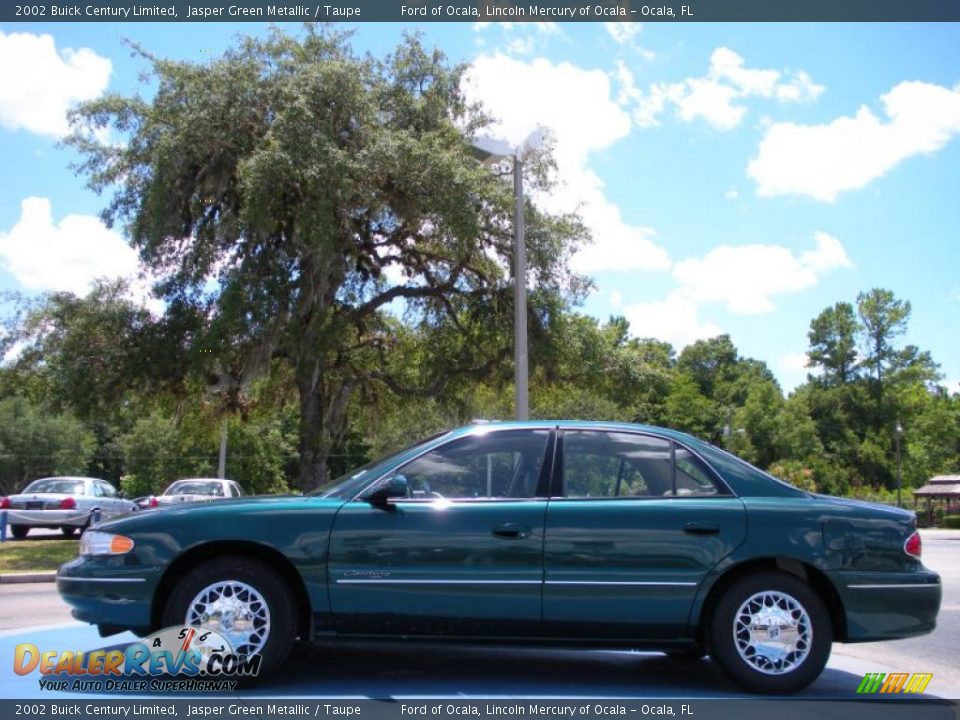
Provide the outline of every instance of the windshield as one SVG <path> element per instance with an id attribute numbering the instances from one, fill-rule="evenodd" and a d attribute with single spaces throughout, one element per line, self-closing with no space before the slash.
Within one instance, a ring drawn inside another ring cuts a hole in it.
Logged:
<path id="1" fill-rule="evenodd" d="M 449 431 L 444 431 L 421 440 L 407 447 L 392 454 L 367 463 L 331 480 L 326 484 L 306 494 L 310 496 L 350 499 L 370 480 L 374 477 L 370 471 L 378 466 L 386 463 L 393 458 L 406 453 L 446 435 Z"/>
<path id="2" fill-rule="evenodd" d="M 83 494 L 84 490 L 84 485 L 83 481 L 60 478 L 49 478 L 33 481 L 23 492 L 28 493 L 74 494 Z"/>
<path id="3" fill-rule="evenodd" d="M 214 481 L 178 481 L 169 487 L 164 494 L 167 495 L 205 495 L 224 496 L 222 483 Z"/>

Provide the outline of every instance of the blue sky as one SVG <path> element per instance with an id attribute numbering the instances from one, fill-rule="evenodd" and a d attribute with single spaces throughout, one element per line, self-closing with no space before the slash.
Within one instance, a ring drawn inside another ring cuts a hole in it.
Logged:
<path id="1" fill-rule="evenodd" d="M 956 319 L 960 304 L 960 26 L 916 24 L 456 24 L 365 24 L 355 26 L 354 46 L 380 55 L 394 46 L 404 30 L 416 29 L 454 60 L 471 64 L 465 90 L 502 120 L 497 132 L 517 143 L 539 124 L 555 135 L 560 186 L 537 201 L 551 210 L 579 209 L 595 235 L 595 244 L 575 257 L 575 267 L 593 277 L 597 286 L 583 310 L 603 319 L 613 313 L 627 315 L 636 334 L 669 340 L 677 346 L 727 331 L 742 354 L 766 361 L 788 391 L 804 380 L 808 323 L 822 308 L 873 287 L 887 287 L 914 306 L 907 341 L 931 351 L 952 391 L 960 391 L 960 351 Z M 201 60 L 220 54 L 239 33 L 263 33 L 266 27 L 253 24 L 7 24 L 0 26 L 0 153 L 0 289 L 36 293 L 60 288 L 82 293 L 94 276 L 136 274 L 136 261 L 119 232 L 106 230 L 96 217 L 103 204 L 68 168 L 72 153 L 56 144 L 65 129 L 64 108 L 106 91 L 135 92 L 142 67 L 121 40 L 127 38 L 160 55 Z"/>

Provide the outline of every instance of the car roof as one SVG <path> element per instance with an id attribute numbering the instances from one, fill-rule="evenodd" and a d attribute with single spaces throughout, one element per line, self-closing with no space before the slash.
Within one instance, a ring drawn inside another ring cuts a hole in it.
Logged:
<path id="1" fill-rule="evenodd" d="M 513 429 L 553 429 L 558 427 L 567 429 L 600 430 L 620 430 L 634 432 L 644 432 L 663 436 L 686 442 L 692 441 L 701 443 L 705 441 L 686 433 L 664 427 L 618 421 L 604 421 L 566 420 L 558 419 L 556 420 L 536 420 L 520 421 L 516 420 L 502 421 L 475 421 L 469 425 L 463 426 L 451 431 L 453 437 L 486 430 Z"/>

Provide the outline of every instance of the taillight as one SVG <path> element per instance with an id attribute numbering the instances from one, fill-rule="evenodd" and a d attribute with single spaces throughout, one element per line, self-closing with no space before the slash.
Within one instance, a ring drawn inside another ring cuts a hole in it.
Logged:
<path id="1" fill-rule="evenodd" d="M 0 509 L 10 509 L 11 505 L 10 498 L 3 496 L 5 497 L 0 497 Z"/>
<path id="2" fill-rule="evenodd" d="M 76 503 L 73 497 L 68 497 L 64 499 L 59 503 L 59 509 L 70 510 L 76 508 Z"/>
<path id="3" fill-rule="evenodd" d="M 159 503 L 157 499 L 157 498 L 152 496 L 149 501 L 149 507 L 154 508 L 154 507 L 158 507 Z"/>
<path id="4" fill-rule="evenodd" d="M 903 548 L 905 553 L 911 556 L 919 559 L 921 557 L 922 549 L 922 544 L 919 532 L 916 531 L 908 537 L 904 544 Z"/>

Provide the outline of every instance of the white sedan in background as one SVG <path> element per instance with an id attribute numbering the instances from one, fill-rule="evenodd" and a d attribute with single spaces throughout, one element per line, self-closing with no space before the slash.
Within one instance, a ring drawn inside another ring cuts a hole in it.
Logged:
<path id="1" fill-rule="evenodd" d="M 188 502 L 207 501 L 246 495 L 239 484 L 234 481 L 226 479 L 192 478 L 175 481 L 167 488 L 162 495 L 150 497 L 140 500 L 140 506 L 148 508 Z"/>
<path id="2" fill-rule="evenodd" d="M 133 501 L 122 498 L 111 484 L 98 478 L 64 476 L 44 478 L 33 481 L 20 493 L 0 498 L 0 510 L 6 510 L 10 531 L 15 539 L 25 538 L 31 528 L 59 528 L 67 538 L 88 527 L 98 511 L 100 519 L 107 520 L 137 510 L 138 506 Z"/>

